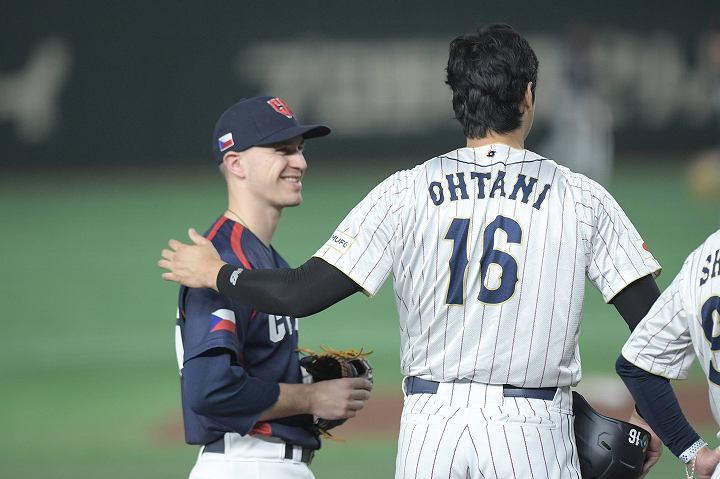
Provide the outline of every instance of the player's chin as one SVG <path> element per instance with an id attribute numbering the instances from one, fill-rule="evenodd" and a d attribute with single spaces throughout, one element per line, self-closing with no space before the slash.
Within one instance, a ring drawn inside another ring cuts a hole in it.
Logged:
<path id="1" fill-rule="evenodd" d="M 302 194 L 299 192 L 291 195 L 285 195 L 281 201 L 282 207 L 291 207 L 300 205 L 303 201 Z"/>

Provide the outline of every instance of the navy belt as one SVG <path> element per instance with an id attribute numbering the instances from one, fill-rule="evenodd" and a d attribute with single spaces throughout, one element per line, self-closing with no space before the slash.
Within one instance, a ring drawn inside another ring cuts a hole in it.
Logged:
<path id="1" fill-rule="evenodd" d="M 558 388 L 554 387 L 530 388 L 522 388 L 510 385 L 503 385 L 503 397 L 519 397 L 537 399 L 552 401 Z M 410 376 L 405 379 L 405 391 L 407 395 L 416 394 L 435 394 L 438 388 L 439 382 L 423 379 L 418 377 Z"/>
<path id="2" fill-rule="evenodd" d="M 225 450 L 225 445 L 224 436 L 204 446 L 203 453 L 215 453 L 224 454 Z M 315 452 L 313 449 L 302 447 L 301 462 L 309 465 L 312 461 Z M 285 442 L 285 453 L 284 458 L 293 460 L 293 445 Z"/>

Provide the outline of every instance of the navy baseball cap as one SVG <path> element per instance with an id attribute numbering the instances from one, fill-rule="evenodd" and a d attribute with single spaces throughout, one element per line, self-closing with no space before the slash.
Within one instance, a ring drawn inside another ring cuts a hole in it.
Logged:
<path id="1" fill-rule="evenodd" d="M 306 138 L 322 137 L 329 134 L 331 130 L 327 126 L 315 124 L 311 125 L 301 125 L 296 118 L 294 113 L 285 101 L 279 97 L 265 96 L 260 96 L 241 100 L 230 107 L 221 115 L 216 124 L 213 136 L 213 153 L 217 164 L 221 163 L 226 152 L 231 151 L 239 152 L 254 146 L 261 146 L 284 141 L 299 136 Z"/>

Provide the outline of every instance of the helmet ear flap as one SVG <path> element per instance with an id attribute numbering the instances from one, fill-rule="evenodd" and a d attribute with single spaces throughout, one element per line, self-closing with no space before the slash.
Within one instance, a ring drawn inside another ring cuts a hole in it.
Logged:
<path id="1" fill-rule="evenodd" d="M 583 479 L 636 479 L 641 475 L 646 454 L 650 441 L 650 432 L 638 426 L 602 415 L 593 409 L 583 396 L 573 391 L 574 430 L 577 448 Z"/>

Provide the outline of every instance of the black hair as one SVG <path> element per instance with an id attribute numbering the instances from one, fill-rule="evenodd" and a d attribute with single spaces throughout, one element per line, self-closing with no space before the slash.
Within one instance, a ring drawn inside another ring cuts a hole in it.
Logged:
<path id="1" fill-rule="evenodd" d="M 528 42 L 509 25 L 501 24 L 492 24 L 473 34 L 462 35 L 454 39 L 450 45 L 446 82 L 452 89 L 452 101 L 456 119 L 463 125 L 465 136 L 469 138 L 482 138 L 492 131 L 498 133 L 507 133 L 520 127 L 522 115 L 519 110 L 528 82 L 532 82 L 532 93 L 534 102 L 539 62 Z"/>

